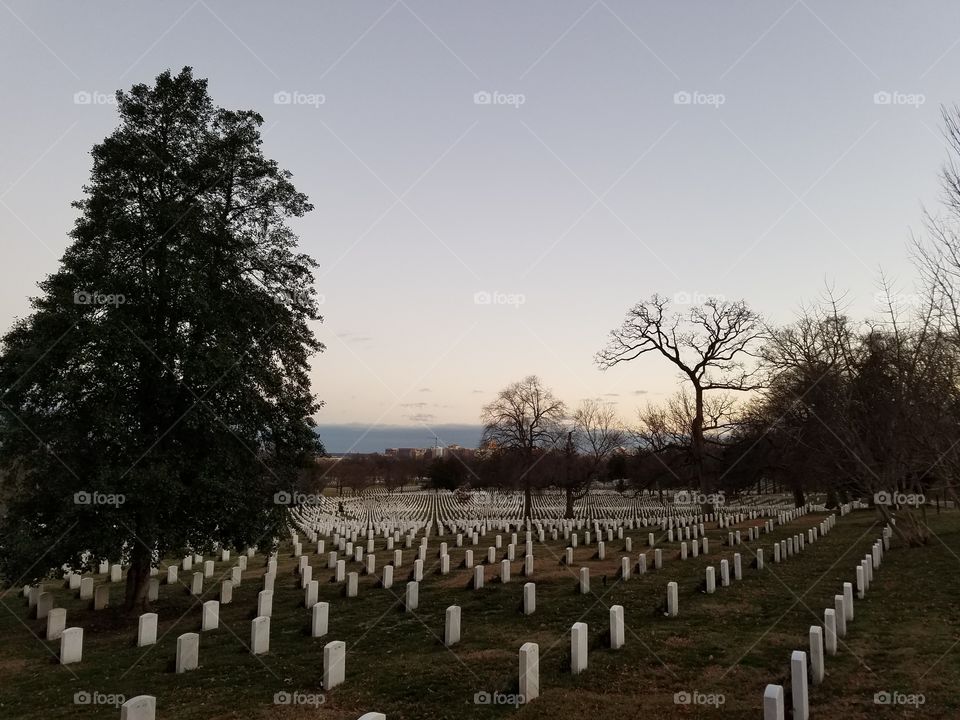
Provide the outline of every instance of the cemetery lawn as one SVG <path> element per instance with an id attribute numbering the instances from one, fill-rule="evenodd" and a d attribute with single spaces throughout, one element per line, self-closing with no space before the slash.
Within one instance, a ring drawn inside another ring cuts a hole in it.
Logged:
<path id="1" fill-rule="evenodd" d="M 679 560 L 679 543 L 662 542 L 664 567 L 655 571 L 645 529 L 631 531 L 633 565 L 640 551 L 647 551 L 649 573 L 617 581 L 624 541 L 607 542 L 606 561 L 592 559 L 597 545 L 576 548 L 573 568 L 561 566 L 565 542 L 535 543 L 536 613 L 522 615 L 522 537 L 510 584 L 498 583 L 499 565 L 486 567 L 486 586 L 478 592 L 467 587 L 473 571 L 458 567 L 468 547 L 482 560 L 496 533 L 490 530 L 477 546 L 456 548 L 454 536 L 430 537 L 418 611 L 402 612 L 403 589 L 416 552 L 406 549 L 392 589 L 377 588 L 373 577 L 360 575 L 359 597 L 346 599 L 314 546 L 302 539 L 320 586 L 320 600 L 331 603 L 329 636 L 313 640 L 289 542 L 280 547 L 269 653 L 255 658 L 247 650 L 265 558 L 252 557 L 230 605 L 221 606 L 219 630 L 201 633 L 198 670 L 178 675 L 172 671 L 178 634 L 199 631 L 202 600 L 219 599 L 219 580 L 236 562 L 216 563 L 215 577 L 205 581 L 203 599 L 190 597 L 184 584 L 160 587 L 158 643 L 146 648 L 135 648 L 137 618 L 113 609 L 95 612 L 55 581 L 47 582 L 57 606 L 67 608 L 67 627 L 84 627 L 83 661 L 76 665 L 58 666 L 59 641 L 45 642 L 45 623 L 31 618 L 19 587 L 4 591 L 0 618 L 0 718 L 119 718 L 119 707 L 73 702 L 78 692 L 109 702 L 108 695 L 156 695 L 159 719 L 195 720 L 255 718 L 355 720 L 368 711 L 384 712 L 388 719 L 503 718 L 538 720 L 569 718 L 759 718 L 764 686 L 782 683 L 790 707 L 790 651 L 808 649 L 808 632 L 847 582 L 855 582 L 855 567 L 882 533 L 875 512 L 859 510 L 839 519 L 830 533 L 779 565 L 773 563 L 772 543 L 817 525 L 824 515 L 807 515 L 737 548 L 725 547 L 726 531 L 707 525 L 710 555 Z M 960 512 L 929 510 L 926 517 L 933 536 L 925 548 L 906 549 L 895 535 L 865 599 L 855 601 L 855 617 L 835 657 L 826 656 L 826 680 L 810 689 L 812 718 L 960 718 Z M 540 697 L 526 706 L 474 704 L 477 693 L 517 693 L 518 649 L 526 641 L 540 644 Z M 319 695 L 325 642 L 341 639 L 347 643 L 346 682 L 330 691 L 321 705 L 274 704 L 276 693 Z M 589 624 L 589 668 L 577 677 L 569 673 L 570 626 L 578 620 Z M 449 650 L 442 645 L 445 608 L 454 603 L 462 607 L 462 641 Z M 625 608 L 626 645 L 615 652 L 607 647 L 610 605 Z M 744 580 L 719 588 L 719 562 L 742 553 Z M 924 697 L 920 707 L 874 704 L 876 692 Z M 668 581 L 679 583 L 679 618 L 665 618 L 662 609 Z M 699 590 L 707 564 L 717 566 L 717 592 L 710 597 Z M 722 706 L 675 703 L 675 693 L 698 693 L 701 700 L 723 698 Z M 451 575 L 439 576 L 438 546 L 445 539 L 452 555 Z M 578 594 L 576 574 L 582 564 L 591 567 L 591 595 Z M 377 573 L 393 556 L 377 537 Z M 764 549 L 765 570 L 751 568 L 756 548 Z M 110 601 L 120 605 L 124 587 L 114 584 Z M 347 571 L 361 571 L 360 563 L 348 562 Z"/>

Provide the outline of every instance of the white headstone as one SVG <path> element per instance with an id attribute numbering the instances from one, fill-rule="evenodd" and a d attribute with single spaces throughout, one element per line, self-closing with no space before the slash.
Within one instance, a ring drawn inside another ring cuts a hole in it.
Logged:
<path id="1" fill-rule="evenodd" d="M 571 672 L 576 675 L 587 669 L 588 644 L 588 627 L 586 623 L 580 622 L 575 622 L 571 628 Z"/>
<path id="2" fill-rule="evenodd" d="M 536 585 L 532 582 L 526 582 L 523 587 L 523 612 L 526 616 L 534 613 L 536 608 Z"/>
<path id="3" fill-rule="evenodd" d="M 145 613 L 140 615 L 138 621 L 137 646 L 142 647 L 155 644 L 157 637 L 158 614 L 154 613 Z"/>
<path id="4" fill-rule="evenodd" d="M 539 647 L 537 643 L 527 642 L 521 646 L 519 654 L 519 693 L 524 697 L 525 703 L 539 697 Z"/>
<path id="5" fill-rule="evenodd" d="M 66 620 L 67 610 L 64 608 L 53 608 L 48 613 L 46 619 L 46 640 L 51 641 L 56 640 L 60 638 L 66 626 Z"/>
<path id="6" fill-rule="evenodd" d="M 60 638 L 61 643 L 60 648 L 60 664 L 68 664 L 80 662 L 82 658 L 83 634 L 83 628 L 77 627 L 63 629 L 61 633 Z"/>
<path id="7" fill-rule="evenodd" d="M 272 615 L 273 590 L 263 590 L 258 593 L 258 600 L 257 615 L 263 617 L 271 617 Z"/>
<path id="8" fill-rule="evenodd" d="M 802 651 L 793 651 L 791 655 L 791 685 L 793 712 L 793 719 L 798 720 L 808 720 L 809 714 L 808 680 L 807 671 L 807 654 Z"/>
<path id="9" fill-rule="evenodd" d="M 93 603 L 94 610 L 103 610 L 109 606 L 110 589 L 108 585 L 98 585 L 94 591 L 94 605 Z"/>
<path id="10" fill-rule="evenodd" d="M 80 600 L 89 600 L 93 599 L 94 591 L 94 577 L 83 577 L 80 583 L 79 594 Z"/>
<path id="11" fill-rule="evenodd" d="M 328 691 L 345 681 L 345 651 L 346 647 L 344 641 L 333 641 L 325 644 L 323 655 L 323 670 L 322 683 L 323 689 Z"/>
<path id="12" fill-rule="evenodd" d="M 675 582 L 669 582 L 667 588 L 667 614 L 671 617 L 676 617 L 678 614 L 678 584 Z"/>
<path id="13" fill-rule="evenodd" d="M 194 670 L 198 667 L 199 645 L 199 633 L 184 633 L 177 638 L 175 668 L 177 674 Z"/>
<path id="14" fill-rule="evenodd" d="M 121 711 L 120 720 L 156 720 L 156 697 L 147 695 L 139 695 L 125 701 L 121 706 Z"/>
<path id="15" fill-rule="evenodd" d="M 824 614 L 824 642 L 826 651 L 828 655 L 836 655 L 837 653 L 836 613 L 834 609 L 825 609 Z"/>
<path id="16" fill-rule="evenodd" d="M 323 637 L 327 634 L 329 623 L 329 603 L 325 602 L 317 602 L 312 607 L 312 614 L 311 633 L 313 638 Z"/>
<path id="17" fill-rule="evenodd" d="M 812 684 L 816 685 L 823 682 L 825 672 L 824 661 L 824 653 L 823 630 L 819 625 L 810 626 L 809 633 L 810 656 L 811 662 L 811 676 Z"/>
<path id="18" fill-rule="evenodd" d="M 232 602 L 233 584 L 232 580 L 224 580 L 221 582 L 220 593 L 220 604 L 229 604 Z"/>
<path id="19" fill-rule="evenodd" d="M 270 640 L 270 628 L 271 618 L 267 616 L 258 616 L 251 621 L 251 638 L 250 640 L 251 654 L 256 655 L 264 654 L 269 652 Z"/>
<path id="20" fill-rule="evenodd" d="M 314 580 L 308 584 L 304 592 L 304 606 L 309 609 L 314 607 L 318 602 L 319 582 Z"/>
<path id="21" fill-rule="evenodd" d="M 625 639 L 624 611 L 623 606 L 619 605 L 614 605 L 609 609 L 610 629 L 610 647 L 614 650 L 620 649 L 624 645 Z"/>
<path id="22" fill-rule="evenodd" d="M 766 686 L 763 697 L 763 720 L 784 720 L 785 716 L 784 695 L 783 686 L 770 684 Z"/>
<path id="23" fill-rule="evenodd" d="M 201 631 L 207 631 L 216 630 L 219 625 L 219 601 L 215 600 L 211 600 L 203 603 L 202 608 L 202 618 Z"/>
<path id="24" fill-rule="evenodd" d="M 445 646 L 449 647 L 459 642 L 461 629 L 461 608 L 455 604 L 446 609 L 445 617 L 444 640 Z"/>

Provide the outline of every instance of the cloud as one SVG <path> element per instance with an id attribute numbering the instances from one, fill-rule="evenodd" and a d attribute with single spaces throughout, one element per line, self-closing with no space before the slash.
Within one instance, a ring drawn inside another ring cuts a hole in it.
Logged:
<path id="1" fill-rule="evenodd" d="M 427 423 L 431 422 L 435 417 L 435 415 L 427 413 L 422 413 L 418 414 L 405 415 L 404 417 L 412 422 Z"/>
<path id="2" fill-rule="evenodd" d="M 608 393 L 604 394 L 604 397 L 619 397 L 620 395 L 620 393 Z"/>
<path id="3" fill-rule="evenodd" d="M 648 391 L 644 390 L 636 390 L 631 394 L 636 395 L 643 395 L 648 394 Z"/>
<path id="4" fill-rule="evenodd" d="M 432 389 L 428 387 L 423 387 L 418 390 L 418 392 L 424 393 L 425 392 L 432 392 Z"/>
<path id="5" fill-rule="evenodd" d="M 348 332 L 337 333 L 336 336 L 345 342 L 352 343 L 367 343 L 373 341 L 372 337 L 348 331 Z"/>
<path id="6" fill-rule="evenodd" d="M 404 403 L 399 406 L 405 408 L 418 409 L 422 409 L 427 407 L 429 403 L 421 402 L 414 403 Z"/>
<path id="7" fill-rule="evenodd" d="M 484 392 L 483 390 L 475 389 L 473 391 L 472 389 L 472 394 L 483 394 Z"/>

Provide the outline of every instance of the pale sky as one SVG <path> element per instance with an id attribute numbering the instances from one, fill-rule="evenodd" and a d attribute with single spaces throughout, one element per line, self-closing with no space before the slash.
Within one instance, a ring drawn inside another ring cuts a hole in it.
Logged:
<path id="1" fill-rule="evenodd" d="M 317 331 L 329 349 L 314 359 L 314 390 L 327 404 L 317 418 L 321 423 L 472 424 L 499 387 L 534 372 L 572 406 L 588 396 L 613 401 L 628 420 L 638 405 L 673 392 L 677 377 L 653 355 L 602 373 L 592 359 L 629 305 L 653 294 L 742 298 L 774 321 L 787 321 L 830 282 L 846 292 L 855 315 L 872 313 L 880 267 L 912 293 L 907 241 L 920 228 L 922 207 L 937 208 L 939 167 L 945 159 L 938 106 L 960 102 L 960 5 L 954 2 L 639 2 L 627 0 L 456 3 L 413 0 L 350 2 L 49 2 L 2 0 L 0 4 L 0 133 L 1 327 L 26 313 L 36 282 L 57 267 L 90 166 L 89 149 L 116 126 L 112 92 L 189 64 L 208 80 L 217 105 L 254 109 L 265 115 L 264 152 L 286 168 L 317 209 L 295 224 L 305 250 L 322 264 L 316 281 L 326 322 Z"/>

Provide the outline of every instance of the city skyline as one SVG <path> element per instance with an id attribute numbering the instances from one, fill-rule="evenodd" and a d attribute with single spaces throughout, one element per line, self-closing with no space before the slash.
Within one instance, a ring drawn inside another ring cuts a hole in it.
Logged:
<path id="1" fill-rule="evenodd" d="M 713 295 L 743 299 L 773 322 L 784 323 L 828 286 L 839 289 L 856 318 L 872 314 L 881 266 L 908 298 L 914 273 L 909 263 L 909 232 L 922 233 L 922 207 L 937 212 L 939 166 L 946 160 L 938 107 L 957 102 L 952 79 L 960 58 L 951 22 L 960 11 L 949 3 L 879 9 L 863 24 L 860 5 L 781 1 L 736 14 L 699 2 L 682 7 L 641 7 L 613 1 L 453 9 L 437 3 L 385 2 L 297 11 L 209 1 L 134 8 L 108 2 L 103 18 L 78 9 L 11 2 L 5 7 L 3 76 L 8 110 L 0 120 L 9 138 L 0 168 L 0 230 L 15 261 L 0 269 L 4 328 L 25 314 L 36 283 L 57 267 L 90 166 L 89 150 L 117 125 L 111 93 L 190 64 L 220 105 L 258 110 L 264 117 L 264 152 L 286 168 L 317 208 L 294 224 L 303 250 L 320 262 L 316 285 L 325 322 L 315 329 L 328 349 L 312 359 L 313 390 L 325 403 L 317 423 L 421 427 L 478 423 L 481 408 L 510 382 L 535 373 L 571 407 L 586 397 L 615 403 L 623 420 L 634 421 L 636 406 L 674 393 L 676 374 L 653 356 L 601 373 L 592 359 L 629 306 L 658 292 L 682 303 Z M 84 51 L 91 43 L 110 50 L 93 56 Z"/>

